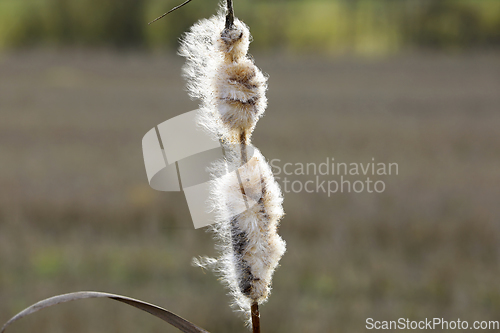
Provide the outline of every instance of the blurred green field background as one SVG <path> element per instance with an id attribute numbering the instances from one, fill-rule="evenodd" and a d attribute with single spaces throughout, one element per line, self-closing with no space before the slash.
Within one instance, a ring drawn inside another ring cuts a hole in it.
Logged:
<path id="1" fill-rule="evenodd" d="M 296 52 L 320 52 L 328 54 L 350 53 L 374 55 L 386 54 L 416 48 L 434 48 L 456 51 L 472 47 L 497 48 L 500 43 L 500 2 L 495 0 L 315 0 L 311 1 L 299 0 L 239 0 L 236 8 L 238 16 L 252 27 L 252 33 L 255 39 L 253 47 L 258 50 L 269 49 L 283 49 Z M 60 0 L 0 0 L 0 48 L 32 46 L 96 46 L 137 47 L 148 49 L 172 48 L 176 46 L 177 39 L 193 22 L 213 14 L 217 1 L 194 1 L 174 14 L 150 27 L 148 22 L 179 3 L 172 0 L 80 0 L 76 1 Z"/>
<path id="2" fill-rule="evenodd" d="M 498 50 L 500 13 L 499 1 L 235 1 L 236 14 L 250 26 L 254 39 L 250 49 L 258 66 L 269 75 L 268 110 L 255 129 L 254 142 L 268 159 L 281 159 L 281 163 L 323 163 L 328 156 L 347 163 L 398 162 L 400 175 L 383 177 L 387 189 L 381 194 L 337 193 L 329 198 L 323 193 L 285 193 L 285 216 L 280 231 L 289 248 L 276 272 L 271 300 L 261 307 L 263 332 L 365 332 L 365 319 L 383 320 L 441 318 L 448 320 L 499 320 L 500 306 L 500 171 L 500 54 Z M 67 292 L 93 290 L 122 294 L 159 304 L 213 332 L 246 332 L 241 320 L 228 308 L 229 298 L 213 274 L 191 266 L 192 257 L 215 254 L 212 238 L 202 230 L 194 230 L 183 193 L 155 192 L 148 186 L 142 159 L 141 137 L 155 125 L 198 106 L 188 98 L 181 75 L 182 59 L 174 55 L 178 37 L 198 19 L 212 15 L 217 2 L 197 0 L 149 28 L 146 23 L 178 3 L 173 1 L 0 0 L 0 279 L 0 323 L 40 299 Z M 15 324 L 9 332 L 121 332 L 178 332 L 157 319 L 119 303 L 101 299 L 69 303 L 42 311 Z M 308 181 L 314 177 L 290 175 L 290 180 Z"/>

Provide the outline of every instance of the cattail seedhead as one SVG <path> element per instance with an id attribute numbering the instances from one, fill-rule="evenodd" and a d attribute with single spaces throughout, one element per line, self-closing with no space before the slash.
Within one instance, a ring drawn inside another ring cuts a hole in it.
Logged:
<path id="1" fill-rule="evenodd" d="M 200 99 L 199 125 L 205 128 L 222 142 L 225 153 L 225 159 L 214 164 L 212 172 L 211 191 L 211 202 L 219 220 L 212 228 L 219 241 L 218 248 L 221 254 L 217 259 L 202 258 L 195 262 L 201 266 L 208 266 L 218 272 L 234 297 L 234 305 L 245 313 L 249 320 L 251 307 L 266 301 L 271 289 L 272 276 L 285 250 L 285 243 L 277 233 L 278 226 L 283 214 L 281 192 L 265 159 L 258 150 L 250 146 L 250 138 L 256 124 L 268 105 L 265 93 L 267 86 L 267 79 L 247 55 L 251 37 L 247 26 L 235 17 L 230 25 L 223 10 L 217 16 L 197 22 L 184 36 L 179 53 L 186 58 L 184 73 L 188 80 L 188 90 L 192 98 Z"/>
<path id="2" fill-rule="evenodd" d="M 249 31 L 247 27 L 243 25 L 241 21 L 236 20 L 232 28 L 229 29 L 225 28 L 220 34 L 220 38 L 216 39 L 218 51 L 224 52 L 225 57 L 226 56 L 230 58 L 227 60 L 237 61 L 243 57 L 247 54 L 250 42 L 249 35 Z"/>
<path id="3" fill-rule="evenodd" d="M 221 256 L 212 267 L 222 276 L 234 299 L 234 305 L 248 314 L 252 303 L 262 303 L 266 301 L 271 289 L 272 275 L 286 249 L 285 242 L 277 233 L 279 223 L 284 214 L 282 207 L 282 197 L 280 189 L 273 177 L 271 169 L 259 151 L 254 148 L 253 155 L 246 164 L 238 168 L 236 158 L 233 162 L 227 159 L 214 166 L 214 170 L 224 170 L 229 172 L 212 180 L 212 188 L 211 199 L 213 207 L 217 213 L 219 222 L 212 226 L 219 241 L 218 247 L 221 252 Z"/>
<path id="4" fill-rule="evenodd" d="M 267 79 L 247 55 L 250 38 L 250 34 L 247 26 L 235 17 L 232 29 L 225 28 L 225 15 L 222 10 L 218 15 L 202 20 L 194 25 L 189 32 L 184 35 L 179 53 L 186 58 L 186 64 L 184 68 L 184 74 L 188 81 L 188 91 L 192 98 L 200 99 L 201 103 L 200 108 L 203 119 L 200 123 L 218 138 L 230 143 L 242 143 L 249 144 L 251 135 L 258 119 L 262 116 L 267 106 L 267 101 L 265 94 L 267 87 Z"/>

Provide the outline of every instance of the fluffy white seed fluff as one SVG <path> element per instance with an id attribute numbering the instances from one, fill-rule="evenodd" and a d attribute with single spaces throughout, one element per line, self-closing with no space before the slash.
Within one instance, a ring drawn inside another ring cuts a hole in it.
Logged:
<path id="1" fill-rule="evenodd" d="M 241 134 L 247 144 L 257 121 L 263 114 L 267 106 L 267 100 L 265 94 L 267 87 L 267 79 L 247 55 L 249 45 L 251 37 L 247 26 L 235 17 L 233 29 L 225 29 L 225 19 L 222 10 L 219 14 L 209 19 L 204 19 L 195 24 L 183 38 L 179 54 L 186 57 L 186 64 L 184 68 L 184 73 L 188 80 L 188 89 L 190 96 L 201 100 L 201 124 L 226 142 L 241 142 Z"/>
<path id="2" fill-rule="evenodd" d="M 223 277 L 233 296 L 238 307 L 248 313 L 252 302 L 263 303 L 269 295 L 273 273 L 285 251 L 285 243 L 277 233 L 279 222 L 283 215 L 281 190 L 274 179 L 271 169 L 259 151 L 255 149 L 253 155 L 246 164 L 238 168 L 229 161 L 221 162 L 219 169 L 225 169 L 231 171 L 234 167 L 238 172 L 229 172 L 213 180 L 212 199 L 221 222 L 214 225 L 214 229 L 220 241 L 221 256 L 218 260 L 216 268 Z"/>
<path id="3" fill-rule="evenodd" d="M 214 164 L 212 174 L 211 202 L 219 220 L 212 228 L 218 240 L 219 259 L 203 258 L 196 262 L 202 266 L 209 266 L 219 273 L 234 299 L 233 304 L 250 318 L 250 305 L 264 303 L 270 292 L 273 273 L 285 251 L 285 243 L 277 233 L 278 226 L 283 214 L 281 192 L 265 159 L 258 150 L 250 145 L 250 137 L 258 120 L 264 112 L 267 105 L 265 94 L 267 87 L 266 78 L 247 55 L 250 38 L 248 27 L 236 18 L 233 27 L 225 29 L 225 14 L 222 9 L 218 15 L 195 24 L 182 40 L 180 54 L 187 59 L 184 69 L 190 96 L 201 100 L 199 124 L 207 129 L 223 143 L 225 159 Z"/>

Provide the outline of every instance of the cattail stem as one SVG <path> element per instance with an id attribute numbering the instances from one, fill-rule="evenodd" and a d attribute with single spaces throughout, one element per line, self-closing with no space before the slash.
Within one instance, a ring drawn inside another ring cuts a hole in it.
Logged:
<path id="1" fill-rule="evenodd" d="M 247 147 L 245 138 L 246 136 L 246 135 L 245 131 L 242 131 L 240 135 L 240 141 L 241 157 L 241 161 L 242 165 L 248 163 Z"/>
<path id="2" fill-rule="evenodd" d="M 226 22 L 225 27 L 226 29 L 230 29 L 233 28 L 234 22 L 234 12 L 233 7 L 232 0 L 227 0 L 227 7 Z"/>
<path id="3" fill-rule="evenodd" d="M 247 154 L 246 145 L 247 144 L 243 143 L 241 145 L 240 143 L 241 151 L 241 161 L 242 165 L 244 165 L 248 162 L 248 158 Z"/>
<path id="4" fill-rule="evenodd" d="M 260 316 L 259 312 L 258 303 L 257 304 L 256 302 L 252 304 L 251 309 L 252 325 L 253 333 L 260 333 Z"/>

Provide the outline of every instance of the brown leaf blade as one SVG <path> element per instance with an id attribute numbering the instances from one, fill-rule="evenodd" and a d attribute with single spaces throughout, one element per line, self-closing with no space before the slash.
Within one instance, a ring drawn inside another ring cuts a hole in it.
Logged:
<path id="1" fill-rule="evenodd" d="M 152 304 L 131 298 L 119 295 L 100 292 L 84 291 L 55 296 L 41 301 L 23 310 L 13 317 L 4 325 L 0 331 L 0 333 L 4 333 L 8 326 L 20 319 L 44 308 L 71 301 L 90 298 L 109 298 L 124 303 L 151 314 L 156 317 L 159 318 L 186 333 L 210 333 L 203 329 L 175 314 L 167 310 Z"/>

